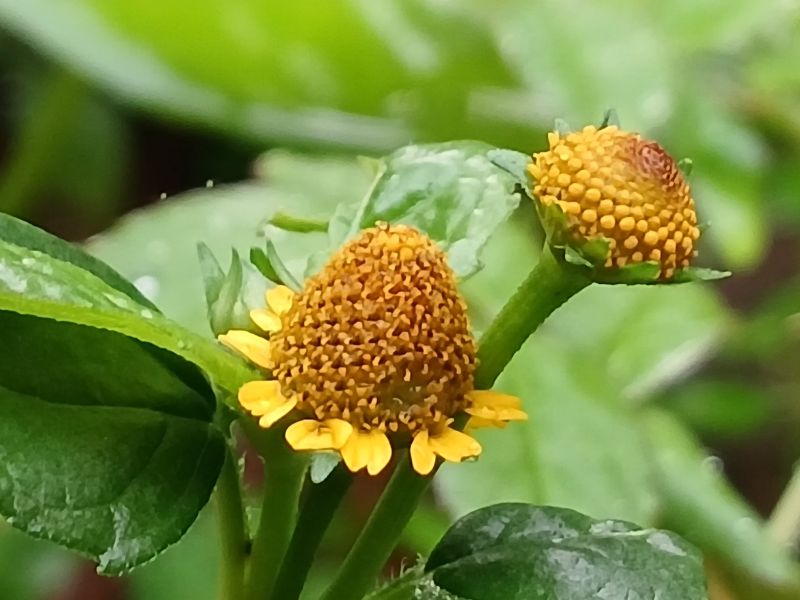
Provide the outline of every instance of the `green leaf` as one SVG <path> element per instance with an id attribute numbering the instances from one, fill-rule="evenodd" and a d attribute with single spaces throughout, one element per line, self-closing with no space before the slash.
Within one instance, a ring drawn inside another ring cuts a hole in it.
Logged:
<path id="1" fill-rule="evenodd" d="M 488 152 L 487 156 L 493 164 L 507 172 L 514 177 L 517 183 L 524 188 L 528 186 L 530 176 L 527 169 L 532 160 L 530 155 L 525 154 L 515 151 L 503 149 L 496 149 Z"/>
<path id="2" fill-rule="evenodd" d="M 610 284 L 624 284 L 628 285 L 637 284 L 656 284 L 661 270 L 660 263 L 652 261 L 644 261 L 646 262 L 635 263 L 612 269 L 603 269 L 601 268 L 597 270 L 597 281 Z"/>
<path id="3" fill-rule="evenodd" d="M 703 600 L 707 597 L 701 556 L 695 549 L 676 535 L 666 531 L 640 528 L 628 522 L 609 520 L 597 521 L 568 509 L 509 503 L 483 508 L 464 517 L 451 528 L 433 551 L 426 565 L 437 585 L 454 594 L 473 600 L 523 600 L 557 598 L 561 600 L 583 600 L 589 598 L 659 598 L 665 600 Z"/>
<path id="4" fill-rule="evenodd" d="M 274 144 L 276 140 L 313 147 L 344 147 L 385 151 L 414 139 L 447 139 L 466 125 L 476 137 L 510 138 L 522 127 L 530 129 L 528 112 L 510 119 L 494 105 L 495 90 L 511 89 L 514 84 L 484 22 L 469 6 L 433 7 L 421 2 L 386 1 L 380 5 L 353 3 L 320 4 L 313 0 L 279 6 L 248 0 L 236 6 L 207 0 L 159 5 L 81 0 L 55 5 L 47 0 L 31 0 L 22 4 L 9 0 L 0 0 L 0 15 L 4 28 L 125 102 L 168 116 L 216 128 L 223 133 Z M 476 85 L 482 93 L 467 101 Z"/>
<path id="5" fill-rule="evenodd" d="M 676 271 L 673 281 L 677 283 L 696 281 L 713 281 L 727 278 L 733 274 L 729 271 L 719 271 L 714 269 L 697 267 L 687 267 Z"/>
<path id="6" fill-rule="evenodd" d="M 153 310 L 157 310 L 155 306 L 132 284 L 117 272 L 102 261 L 87 254 L 77 246 L 50 234 L 28 223 L 0 212 L 0 239 L 24 248 L 38 251 L 63 261 L 71 263 L 91 273 L 113 288 L 139 303 Z"/>
<path id="7" fill-rule="evenodd" d="M 0 242 L 0 309 L 114 331 L 162 348 L 198 366 L 220 388 L 234 395 L 242 383 L 255 377 L 253 372 L 238 358 L 223 349 L 215 342 L 186 330 L 113 288 L 91 273 L 69 263 L 58 260 L 35 250 L 29 250 L 12 244 Z"/>
<path id="8" fill-rule="evenodd" d="M 503 223 L 518 205 L 520 199 L 516 189 L 516 178 L 493 163 L 490 157 L 495 148 L 481 142 L 461 141 L 404 147 L 385 158 L 383 167 L 370 192 L 354 212 L 336 214 L 330 223 L 331 246 L 337 247 L 358 231 L 382 221 L 412 225 L 436 241 L 446 250 L 451 266 L 459 277 L 467 277 L 481 268 L 479 255 L 484 245 L 498 226 Z"/>
<path id="9" fill-rule="evenodd" d="M 0 311 L 0 328 L 4 333 L 4 357 L 0 365 L 0 406 L 4 415 L 0 427 L 0 513 L 9 523 L 31 535 L 56 542 L 98 561 L 101 573 L 118 574 L 146 562 L 183 535 L 207 501 L 222 465 L 224 442 L 220 433 L 210 422 L 214 411 L 214 397 L 206 383 L 203 395 L 198 384 L 188 385 L 158 358 L 164 351 L 154 347 L 144 352 L 142 343 L 123 335 L 71 323 Z"/>
<path id="10" fill-rule="evenodd" d="M 311 481 L 316 484 L 323 482 L 341 461 L 339 454 L 334 452 L 314 452 L 311 456 L 309 474 Z"/>
<path id="11" fill-rule="evenodd" d="M 690 433 L 667 413 L 651 410 L 644 414 L 643 419 L 653 460 L 653 473 L 661 501 L 661 511 L 664 524 L 680 533 L 722 564 L 725 571 L 737 584 L 737 589 L 746 600 L 757 600 L 763 598 L 797 598 L 800 594 L 800 570 L 783 549 L 776 546 L 769 538 L 760 519 L 746 503 L 726 482 Z"/>

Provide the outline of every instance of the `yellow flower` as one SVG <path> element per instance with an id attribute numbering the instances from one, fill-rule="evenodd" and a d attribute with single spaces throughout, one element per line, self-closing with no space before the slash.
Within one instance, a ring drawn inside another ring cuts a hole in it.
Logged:
<path id="1" fill-rule="evenodd" d="M 567 217 L 575 240 L 591 240 L 601 236 L 607 239 L 609 246 L 604 267 L 613 268 L 649 261 L 659 264 L 661 280 L 672 278 L 676 270 L 688 267 L 696 254 L 695 243 L 700 236 L 694 204 L 689 187 L 674 160 L 658 143 L 644 139 L 640 135 L 619 130 L 615 125 L 602 128 L 587 126 L 581 131 L 563 136 L 555 132 L 548 134 L 549 150 L 535 154 L 528 171 L 534 180 L 533 193 L 544 206 L 558 205 Z"/>
<path id="2" fill-rule="evenodd" d="M 273 375 L 274 380 L 249 382 L 240 389 L 239 400 L 243 408 L 259 419 L 260 426 L 267 428 L 285 417 L 296 420 L 286 428 L 286 441 L 296 450 L 338 450 L 350 471 L 366 470 L 372 476 L 382 471 L 390 461 L 394 447 L 410 446 L 410 456 L 415 470 L 424 476 L 433 470 L 437 457 L 456 462 L 479 455 L 482 447 L 472 437 L 451 427 L 457 414 L 464 412 L 476 420 L 473 425 L 504 425 L 506 421 L 527 418 L 516 398 L 488 391 L 474 391 L 475 343 L 470 333 L 465 304 L 456 290 L 455 278 L 437 244 L 409 226 L 381 224 L 363 232 L 334 255 L 320 273 L 309 279 L 297 295 L 282 285 L 266 292 L 267 308 L 253 311 L 250 318 L 269 335 L 269 339 L 242 331 L 230 331 L 218 339 Z"/>

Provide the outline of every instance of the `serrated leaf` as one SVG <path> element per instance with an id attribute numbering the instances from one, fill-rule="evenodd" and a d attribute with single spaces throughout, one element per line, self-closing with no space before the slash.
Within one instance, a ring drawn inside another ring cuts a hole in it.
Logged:
<path id="1" fill-rule="evenodd" d="M 433 573 L 433 581 L 446 590 L 472 600 L 523 600 L 555 598 L 562 600 L 583 600 L 596 597 L 617 598 L 659 598 L 665 600 L 703 600 L 707 598 L 701 554 L 675 534 L 662 530 L 642 529 L 628 522 L 609 520 L 597 521 L 572 510 L 515 503 L 508 503 L 483 508 L 464 517 L 448 531 L 432 553 L 425 570 Z"/>
<path id="2" fill-rule="evenodd" d="M 512 175 L 520 186 L 525 187 L 529 184 L 529 174 L 527 168 L 531 164 L 532 156 L 515 151 L 504 149 L 496 149 L 488 152 L 487 156 L 493 164 Z"/>
<path id="3" fill-rule="evenodd" d="M 425 145 L 405 146 L 385 158 L 384 165 L 371 190 L 355 210 L 349 207 L 339 210 L 332 218 L 329 231 L 332 247 L 337 247 L 361 229 L 374 226 L 379 221 L 412 225 L 439 243 L 448 254 L 450 265 L 459 277 L 467 277 L 481 268 L 479 254 L 492 233 L 518 206 L 520 198 L 516 190 L 516 177 L 492 163 L 489 154 L 497 149 L 475 140 Z"/>

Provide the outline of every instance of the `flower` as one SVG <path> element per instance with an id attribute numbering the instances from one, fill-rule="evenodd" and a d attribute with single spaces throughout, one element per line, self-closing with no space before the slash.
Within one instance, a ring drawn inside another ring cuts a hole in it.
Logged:
<path id="1" fill-rule="evenodd" d="M 579 243 L 604 237 L 609 245 L 601 263 L 604 268 L 619 268 L 649 261 L 659 266 L 658 279 L 670 280 L 677 271 L 688 267 L 696 254 L 695 244 L 700 235 L 694 204 L 689 187 L 674 160 L 657 142 L 644 139 L 638 134 L 623 131 L 614 126 L 602 127 L 586 126 L 582 131 L 563 135 L 552 131 L 548 136 L 549 149 L 534 155 L 528 170 L 534 181 L 533 193 L 544 208 L 557 205 L 567 217 L 572 237 Z"/>
<path id="2" fill-rule="evenodd" d="M 430 474 L 438 457 L 455 462 L 480 455 L 481 447 L 475 439 L 451 426 L 460 412 L 473 416 L 475 425 L 505 426 L 506 421 L 527 418 L 516 397 L 472 389 L 477 350 L 469 329 L 466 307 L 457 291 L 454 276 L 443 253 L 433 241 L 409 226 L 381 224 L 366 230 L 336 253 L 318 274 L 310 278 L 298 294 L 281 285 L 266 292 L 267 308 L 252 311 L 251 318 L 270 338 L 242 331 L 230 331 L 218 339 L 273 375 L 274 379 L 248 382 L 239 391 L 239 403 L 266 428 L 291 414 L 296 419 L 286 429 L 285 438 L 294 450 L 337 450 L 351 472 L 366 469 L 371 476 L 381 472 L 391 459 L 393 447 L 408 445 L 413 468 L 422 475 Z"/>

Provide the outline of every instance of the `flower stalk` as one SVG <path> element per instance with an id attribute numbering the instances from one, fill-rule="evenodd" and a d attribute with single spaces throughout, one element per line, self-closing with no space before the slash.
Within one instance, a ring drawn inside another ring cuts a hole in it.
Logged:
<path id="1" fill-rule="evenodd" d="M 291 451 L 286 444 L 281 429 L 266 431 L 243 418 L 242 422 L 249 438 L 256 447 L 264 462 L 264 490 L 259 525 L 254 537 L 245 584 L 244 600 L 266 600 L 270 598 L 294 531 L 297 518 L 299 500 L 308 464 L 308 457 Z"/>
<path id="2" fill-rule="evenodd" d="M 546 245 L 539 262 L 497 316 L 481 340 L 478 351 L 479 364 L 475 376 L 476 389 L 491 387 L 497 378 L 525 341 L 559 306 L 592 282 L 584 273 L 558 260 Z M 398 462 L 394 473 L 371 515 L 341 567 L 336 578 L 323 596 L 323 600 L 361 600 L 373 586 L 432 479 L 435 470 L 428 476 L 419 476 L 415 471 L 405 454 Z"/>
<path id="3" fill-rule="evenodd" d="M 286 554 L 272 594 L 272 600 L 296 600 L 300 595 L 318 547 L 336 511 L 351 485 L 353 478 L 344 466 L 339 465 L 324 481 L 311 486 L 299 514 L 296 527 Z"/>
<path id="4" fill-rule="evenodd" d="M 220 600 L 242 600 L 245 566 L 247 554 L 247 541 L 239 477 L 233 454 L 228 447 L 217 485 L 215 498 L 217 508 L 220 544 Z"/>

